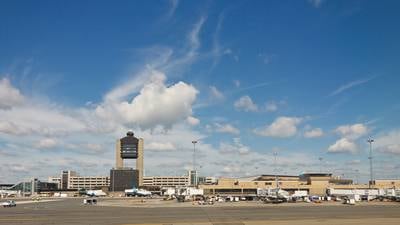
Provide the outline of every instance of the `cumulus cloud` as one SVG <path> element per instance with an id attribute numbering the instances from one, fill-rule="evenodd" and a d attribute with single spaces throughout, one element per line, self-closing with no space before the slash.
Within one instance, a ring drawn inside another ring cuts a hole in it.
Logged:
<path id="1" fill-rule="evenodd" d="M 230 124 L 224 124 L 216 123 L 214 125 L 215 127 L 215 131 L 221 133 L 227 133 L 234 134 L 236 135 L 240 133 L 240 130 L 232 125 Z"/>
<path id="2" fill-rule="evenodd" d="M 0 78 L 0 110 L 3 109 L 8 109 L 14 106 L 22 104 L 24 100 L 24 96 L 20 93 L 20 91 L 11 85 L 10 81 L 6 78 L 2 78 L 1 80 Z"/>
<path id="3" fill-rule="evenodd" d="M 374 144 L 374 148 L 377 148 L 380 152 L 393 155 L 400 155 L 400 130 L 393 130 L 389 132 L 381 134 L 376 138 Z"/>
<path id="4" fill-rule="evenodd" d="M 264 128 L 255 129 L 254 131 L 257 135 L 270 137 L 274 137 L 285 138 L 293 136 L 297 133 L 297 126 L 301 123 L 303 119 L 302 118 L 294 117 L 278 117 L 272 124 L 268 125 Z"/>
<path id="5" fill-rule="evenodd" d="M 0 133 L 15 135 L 19 135 L 27 133 L 27 131 L 23 130 L 16 125 L 15 123 L 8 121 L 0 121 Z"/>
<path id="6" fill-rule="evenodd" d="M 320 137 L 324 135 L 323 130 L 320 128 L 313 128 L 315 129 L 311 129 L 306 131 L 305 130 L 304 137 L 309 138 L 313 138 Z"/>
<path id="7" fill-rule="evenodd" d="M 250 148 L 242 144 L 240 138 L 233 138 L 233 143 L 226 143 L 224 142 L 220 143 L 219 150 L 222 153 L 233 153 L 243 155 L 247 154 L 250 152 Z"/>
<path id="8" fill-rule="evenodd" d="M 343 125 L 336 128 L 335 132 L 337 133 L 343 137 L 345 137 L 349 139 L 356 139 L 367 134 L 368 130 L 367 126 L 363 125 L 365 124 L 360 124 L 348 125 Z"/>
<path id="9" fill-rule="evenodd" d="M 328 151 L 328 152 L 333 153 L 351 153 L 353 154 L 357 152 L 358 151 L 358 147 L 357 146 L 353 141 L 346 138 L 342 138 L 338 140 L 333 145 L 329 146 Z"/>
<path id="10" fill-rule="evenodd" d="M 174 123 L 187 119 L 192 113 L 192 106 L 196 99 L 196 96 L 198 92 L 194 87 L 183 82 L 179 82 L 171 86 L 167 87 L 165 83 L 166 77 L 164 74 L 158 71 L 152 71 L 152 75 L 149 82 L 141 89 L 139 94 L 134 97 L 132 101 L 110 102 L 105 102 L 96 108 L 96 114 L 101 118 L 109 120 L 116 120 L 124 124 L 136 124 L 143 129 L 153 129 L 158 126 L 161 126 L 166 129 L 170 129 Z"/>
<path id="11" fill-rule="evenodd" d="M 46 139 L 41 139 L 37 144 L 36 142 L 35 147 L 39 149 L 51 149 L 57 146 L 58 145 L 58 141 L 56 139 L 50 138 L 44 138 Z"/>
<path id="12" fill-rule="evenodd" d="M 196 126 L 196 125 L 200 124 L 200 120 L 197 118 L 190 116 L 186 119 L 188 124 L 192 126 Z"/>
<path id="13" fill-rule="evenodd" d="M 176 149 L 175 145 L 170 142 L 160 143 L 162 142 L 152 142 L 146 145 L 146 150 L 157 151 L 169 151 L 176 150 Z"/>
<path id="14" fill-rule="evenodd" d="M 64 135 L 73 132 L 82 131 L 85 129 L 85 125 L 78 119 L 73 116 L 61 111 L 62 109 L 51 106 L 23 106 L 19 107 L 16 107 L 10 110 L 0 111 L 0 132 L 8 134 L 15 134 L 13 135 L 25 134 L 58 135 Z"/>
<path id="15" fill-rule="evenodd" d="M 338 140 L 328 148 L 328 152 L 335 153 L 333 152 L 346 153 L 350 153 L 354 154 L 358 151 L 358 147 L 356 143 L 357 140 L 368 133 L 368 128 L 365 124 L 357 123 L 359 124 L 347 125 L 343 125 L 336 128 L 335 131 L 341 138 Z"/>
<path id="16" fill-rule="evenodd" d="M 235 100 L 234 106 L 237 110 L 249 112 L 254 112 L 258 111 L 258 106 L 254 103 L 250 97 L 246 95 L 247 96 L 243 96 L 236 101 Z"/>

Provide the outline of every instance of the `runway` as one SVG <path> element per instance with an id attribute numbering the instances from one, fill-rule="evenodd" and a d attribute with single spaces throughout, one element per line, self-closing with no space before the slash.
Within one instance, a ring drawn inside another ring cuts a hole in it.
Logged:
<path id="1" fill-rule="evenodd" d="M 230 225 L 293 224 L 391 224 L 400 224 L 400 204 L 372 205 L 358 205 L 354 206 L 340 205 L 301 206 L 291 205 L 273 205 L 216 207 L 212 206 L 169 207 L 144 208 L 139 207 L 86 206 L 81 204 L 82 199 L 66 199 L 61 201 L 43 202 L 20 205 L 14 208 L 0 208 L 0 224 L 9 225 L 17 224 L 28 225 L 48 225 L 52 224 L 62 225 L 67 224 L 114 225 L 130 224 L 135 225 L 139 224 L 154 225 L 184 225 L 188 224 L 197 225 Z"/>

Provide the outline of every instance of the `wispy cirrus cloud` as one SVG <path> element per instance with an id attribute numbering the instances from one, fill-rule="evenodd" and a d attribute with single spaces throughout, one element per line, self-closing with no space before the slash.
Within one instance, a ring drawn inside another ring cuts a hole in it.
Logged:
<path id="1" fill-rule="evenodd" d="M 169 9 L 167 13 L 166 18 L 169 19 L 174 15 L 177 8 L 179 4 L 179 0 L 171 0 L 167 1 L 169 2 Z"/>
<path id="2" fill-rule="evenodd" d="M 343 85 L 339 87 L 331 93 L 330 94 L 329 96 L 331 97 L 339 94 L 347 90 L 366 83 L 374 79 L 376 77 L 367 77 L 369 78 L 360 79 L 352 81 Z"/>
<path id="3" fill-rule="evenodd" d="M 308 0 L 309 3 L 315 8 L 320 8 L 321 6 L 325 1 L 326 0 Z"/>

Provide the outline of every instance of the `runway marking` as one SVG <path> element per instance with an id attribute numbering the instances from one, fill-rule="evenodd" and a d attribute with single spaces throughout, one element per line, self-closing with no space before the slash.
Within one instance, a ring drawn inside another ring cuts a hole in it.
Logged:
<path id="1" fill-rule="evenodd" d="M 41 220 L 45 220 L 47 219 L 39 218 L 0 218 L 0 221 L 36 221 Z"/>
<path id="2" fill-rule="evenodd" d="M 335 225 L 339 224 L 344 225 L 359 225 L 374 224 L 397 225 L 400 223 L 400 218 L 386 218 L 352 219 L 337 219 L 331 218 L 333 219 L 304 219 L 296 220 L 296 224 L 319 225 L 322 223 L 326 225 Z M 221 222 L 184 222 L 162 223 L 150 223 L 128 224 L 120 224 L 123 225 L 234 225 L 238 224 L 249 225 L 289 225 L 293 224 L 293 220 L 254 220 L 252 221 L 243 221 Z"/>

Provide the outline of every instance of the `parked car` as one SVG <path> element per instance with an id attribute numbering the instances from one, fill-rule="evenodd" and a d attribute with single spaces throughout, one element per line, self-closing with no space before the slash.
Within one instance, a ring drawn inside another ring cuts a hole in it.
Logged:
<path id="1" fill-rule="evenodd" d="M 10 200 L 10 201 L 3 202 L 2 205 L 4 207 L 16 207 L 16 205 L 15 201 Z"/>

